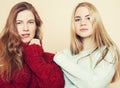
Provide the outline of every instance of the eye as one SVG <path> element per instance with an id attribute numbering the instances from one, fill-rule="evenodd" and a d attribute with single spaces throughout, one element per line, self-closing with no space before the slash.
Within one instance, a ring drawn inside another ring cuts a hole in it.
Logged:
<path id="1" fill-rule="evenodd" d="M 18 25 L 23 23 L 21 21 L 17 21 L 16 24 Z"/>
<path id="2" fill-rule="evenodd" d="M 76 18 L 75 21 L 76 22 L 80 21 L 81 19 L 80 18 Z"/>
<path id="3" fill-rule="evenodd" d="M 91 20 L 91 17 L 87 17 L 87 20 Z"/>

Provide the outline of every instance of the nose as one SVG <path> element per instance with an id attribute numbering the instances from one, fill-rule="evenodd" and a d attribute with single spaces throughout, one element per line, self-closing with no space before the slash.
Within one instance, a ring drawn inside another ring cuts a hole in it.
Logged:
<path id="1" fill-rule="evenodd" d="M 23 29 L 24 31 L 28 31 L 29 29 L 28 25 L 26 24 L 24 24 L 24 28 Z"/>
<path id="2" fill-rule="evenodd" d="M 86 24 L 86 20 L 81 20 L 80 24 L 81 26 L 85 26 Z"/>

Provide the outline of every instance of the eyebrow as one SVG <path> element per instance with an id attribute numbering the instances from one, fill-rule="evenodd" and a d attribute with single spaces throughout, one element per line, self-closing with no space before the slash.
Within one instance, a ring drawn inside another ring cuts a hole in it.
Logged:
<path id="1" fill-rule="evenodd" d="M 35 19 L 30 19 L 27 21 L 35 21 Z M 18 21 L 23 21 L 21 20 L 15 20 Z"/>
<path id="2" fill-rule="evenodd" d="M 73 18 L 81 18 L 81 16 L 76 16 Z M 86 17 L 91 16 L 89 14 L 87 15 L 84 16 Z"/>
<path id="3" fill-rule="evenodd" d="M 35 21 L 35 19 L 30 19 L 27 21 Z"/>

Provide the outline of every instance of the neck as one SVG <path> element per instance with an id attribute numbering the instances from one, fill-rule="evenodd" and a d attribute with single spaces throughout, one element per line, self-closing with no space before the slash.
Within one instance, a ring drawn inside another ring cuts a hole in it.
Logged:
<path id="1" fill-rule="evenodd" d="M 91 49 L 96 47 L 96 44 L 93 38 L 87 38 L 83 39 L 82 43 L 83 41 L 83 48 L 84 46 L 83 50 L 86 50 Z"/>

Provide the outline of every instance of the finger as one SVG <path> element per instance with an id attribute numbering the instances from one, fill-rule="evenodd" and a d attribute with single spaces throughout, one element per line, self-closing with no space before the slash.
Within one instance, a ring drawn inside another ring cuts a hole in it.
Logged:
<path id="1" fill-rule="evenodd" d="M 40 45 L 40 43 L 39 39 L 32 39 L 29 44 L 29 45 L 34 44 Z"/>

